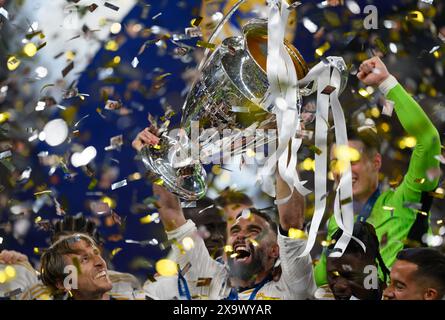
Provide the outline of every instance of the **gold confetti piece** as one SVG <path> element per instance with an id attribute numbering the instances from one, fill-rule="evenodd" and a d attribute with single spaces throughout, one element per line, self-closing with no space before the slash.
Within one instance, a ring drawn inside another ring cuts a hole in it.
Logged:
<path id="1" fill-rule="evenodd" d="M 108 2 L 106 2 L 105 1 L 104 6 L 115 11 L 118 11 L 119 9 L 119 7 L 112 4 Z"/>
<path id="2" fill-rule="evenodd" d="M 436 223 L 439 224 L 443 224 L 443 220 L 441 219 L 439 220 L 437 220 Z"/>
<path id="3" fill-rule="evenodd" d="M 8 280 L 11 280 L 15 278 L 16 276 L 16 271 L 14 267 L 9 265 L 4 269 L 4 271 Z"/>
<path id="4" fill-rule="evenodd" d="M 384 44 L 382 40 L 380 38 L 376 38 L 374 42 L 377 47 L 382 53 L 386 55 L 388 53 L 388 49 L 387 48 Z"/>
<path id="5" fill-rule="evenodd" d="M 37 196 L 45 194 L 50 194 L 53 192 L 50 190 L 45 190 L 43 191 L 42 191 L 34 193 L 35 196 Z"/>
<path id="6" fill-rule="evenodd" d="M 1 124 L 7 121 L 10 117 L 10 113 L 8 112 L 2 112 L 4 113 L 0 113 L 0 124 Z"/>
<path id="7" fill-rule="evenodd" d="M 251 242 L 254 247 L 260 246 L 259 245 L 259 244 L 256 240 L 248 238 L 250 239 L 247 239 Z"/>
<path id="8" fill-rule="evenodd" d="M 230 258 L 234 259 L 235 258 L 238 256 L 238 253 L 234 253 L 230 255 Z"/>
<path id="9" fill-rule="evenodd" d="M 177 275 L 178 271 L 177 265 L 174 261 L 167 259 L 161 259 L 156 262 L 155 267 L 156 271 L 162 276 L 173 276 Z"/>
<path id="10" fill-rule="evenodd" d="M 347 145 L 339 145 L 335 147 L 334 152 L 335 157 L 339 160 L 348 161 L 357 161 L 359 160 L 361 156 L 359 151 L 358 150 Z"/>
<path id="11" fill-rule="evenodd" d="M 233 247 L 230 245 L 225 245 L 224 248 L 224 252 L 229 253 L 233 252 Z"/>
<path id="12" fill-rule="evenodd" d="M 37 48 L 35 44 L 33 43 L 28 43 L 24 46 L 23 51 L 28 57 L 33 57 L 37 52 Z"/>
<path id="13" fill-rule="evenodd" d="M 204 41 L 198 40 L 197 42 L 197 46 L 199 47 L 206 48 L 212 50 L 214 50 L 216 47 L 216 45 L 212 43 L 209 43 Z"/>
<path id="14" fill-rule="evenodd" d="M 139 172 L 135 172 L 137 173 L 134 173 L 128 176 L 128 180 L 131 181 L 136 181 L 141 179 L 142 177 L 142 176 Z"/>
<path id="15" fill-rule="evenodd" d="M 321 243 L 321 244 L 323 247 L 327 247 L 331 245 L 331 244 L 335 244 L 336 240 L 335 242 L 335 239 L 331 240 L 323 240 Z"/>
<path id="16" fill-rule="evenodd" d="M 111 254 L 113 257 L 118 253 L 123 250 L 121 249 L 123 248 L 118 247 L 118 248 L 113 249 L 111 253 Z"/>
<path id="17" fill-rule="evenodd" d="M 318 155 L 322 154 L 322 150 L 315 146 L 316 145 L 311 145 L 309 148 L 309 149 Z"/>
<path id="18" fill-rule="evenodd" d="M 7 281 L 7 277 L 5 272 L 2 270 L 0 270 L 0 284 L 2 284 L 6 282 Z"/>
<path id="19" fill-rule="evenodd" d="M 153 182 L 153 183 L 157 185 L 161 186 L 165 183 L 164 182 L 161 178 L 158 179 Z"/>
<path id="20" fill-rule="evenodd" d="M 395 209 L 394 207 L 387 206 L 383 206 L 382 209 L 385 210 L 391 211 Z"/>
<path id="21" fill-rule="evenodd" d="M 221 166 L 219 165 L 214 165 L 211 170 L 214 175 L 218 175 L 221 174 L 222 170 Z"/>
<path id="22" fill-rule="evenodd" d="M 424 17 L 422 13 L 423 12 L 417 11 L 412 11 L 410 12 L 409 12 L 406 18 L 408 20 L 417 23 L 421 24 L 424 23 Z"/>
<path id="23" fill-rule="evenodd" d="M 331 48 L 331 46 L 329 42 L 325 42 L 324 44 L 315 50 L 315 54 L 317 58 L 318 58 L 324 55 L 325 52 Z"/>
<path id="24" fill-rule="evenodd" d="M 21 61 L 14 56 L 12 56 L 8 58 L 7 63 L 8 70 L 12 71 L 16 70 L 19 66 L 21 62 Z"/>
<path id="25" fill-rule="evenodd" d="M 95 178 L 92 178 L 92 179 L 88 186 L 88 189 L 91 190 L 95 188 L 98 182 L 99 181 Z"/>
<path id="26" fill-rule="evenodd" d="M 358 92 L 362 97 L 367 98 L 371 95 L 370 94 L 365 88 L 360 88 L 358 91 Z"/>
<path id="27" fill-rule="evenodd" d="M 340 275 L 338 271 L 333 271 L 332 274 L 337 277 L 341 276 Z"/>
<path id="28" fill-rule="evenodd" d="M 305 232 L 301 230 L 294 228 L 289 228 L 288 235 L 289 238 L 296 239 L 307 239 L 307 236 Z"/>
<path id="29" fill-rule="evenodd" d="M 40 249 L 38 247 L 34 247 L 33 250 L 34 254 L 39 254 L 40 253 Z"/>
<path id="30" fill-rule="evenodd" d="M 417 178 L 413 181 L 420 184 L 423 184 L 425 182 L 425 178 Z"/>
<path id="31" fill-rule="evenodd" d="M 105 50 L 109 51 L 113 51 L 113 52 L 118 50 L 119 48 L 119 47 L 118 43 L 114 40 L 112 40 L 108 41 L 105 45 Z"/>
<path id="32" fill-rule="evenodd" d="M 143 224 L 147 224 L 152 222 L 153 220 L 150 214 L 146 216 L 139 219 L 140 223 Z"/>
<path id="33" fill-rule="evenodd" d="M 62 71 L 62 76 L 65 77 L 74 67 L 74 63 L 72 60 Z"/>
<path id="34" fill-rule="evenodd" d="M 203 17 L 200 16 L 191 20 L 191 25 L 195 27 L 199 26 L 199 24 L 203 21 Z"/>

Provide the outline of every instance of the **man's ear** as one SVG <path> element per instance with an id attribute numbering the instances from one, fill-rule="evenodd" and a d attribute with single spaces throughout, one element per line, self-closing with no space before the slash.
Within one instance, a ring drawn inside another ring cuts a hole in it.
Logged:
<path id="1" fill-rule="evenodd" d="M 436 289 L 429 287 L 425 289 L 424 296 L 424 300 L 437 300 L 438 298 L 438 291 Z"/>
<path id="2" fill-rule="evenodd" d="M 382 163 L 382 158 L 381 154 L 377 152 L 374 156 L 373 164 L 375 169 L 378 171 L 381 169 Z"/>
<path id="3" fill-rule="evenodd" d="M 274 243 L 271 247 L 270 253 L 271 257 L 275 258 L 275 259 L 279 257 L 279 248 L 278 244 Z"/>

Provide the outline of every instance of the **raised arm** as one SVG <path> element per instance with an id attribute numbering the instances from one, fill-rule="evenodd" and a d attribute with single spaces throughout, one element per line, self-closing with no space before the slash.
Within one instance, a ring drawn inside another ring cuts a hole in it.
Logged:
<path id="1" fill-rule="evenodd" d="M 157 202 L 158 206 L 159 206 L 158 210 L 160 215 L 160 218 L 163 224 L 165 231 L 171 231 L 176 229 L 187 223 L 183 213 L 179 200 L 176 196 L 159 185 L 153 184 L 153 194 L 159 198 Z"/>
<path id="2" fill-rule="evenodd" d="M 279 219 L 280 225 L 283 230 L 287 231 L 291 228 L 299 229 L 303 229 L 304 220 L 305 198 L 298 192 L 295 189 L 291 198 L 286 203 L 278 205 Z M 277 199 L 280 199 L 284 198 L 290 194 L 290 191 L 288 186 L 277 173 L 276 175 L 276 191 Z"/>
<path id="3" fill-rule="evenodd" d="M 304 221 L 305 198 L 295 189 L 292 195 L 288 202 L 278 205 L 280 228 L 278 239 L 278 243 L 280 250 L 280 257 L 282 273 L 280 281 L 290 289 L 293 293 L 293 298 L 300 299 L 303 297 L 310 298 L 315 291 L 316 287 L 313 273 L 312 260 L 310 255 L 299 257 L 306 247 L 306 242 L 303 231 L 300 237 L 288 237 L 288 233 L 291 228 L 302 230 Z M 277 199 L 282 199 L 289 195 L 290 191 L 288 186 L 277 173 L 276 178 L 276 189 Z"/>
<path id="4" fill-rule="evenodd" d="M 395 77 L 390 74 L 382 61 L 377 56 L 363 62 L 360 67 L 360 71 L 357 76 L 366 85 L 378 86 L 387 99 L 393 101 L 395 111 L 403 127 L 409 135 L 415 137 L 416 141 L 416 145 L 412 154 L 408 171 L 405 176 L 403 183 L 407 192 L 406 196 L 416 196 L 414 193 L 433 190 L 437 185 L 438 180 L 437 176 L 429 180 L 427 172 L 432 169 L 437 169 L 440 163 L 434 157 L 440 154 L 440 138 L 436 128 L 419 105 L 405 90 L 398 82 Z"/>

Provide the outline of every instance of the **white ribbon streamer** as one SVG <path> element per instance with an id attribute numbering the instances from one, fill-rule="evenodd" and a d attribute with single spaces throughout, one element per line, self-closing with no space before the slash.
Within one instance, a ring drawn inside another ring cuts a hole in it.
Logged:
<path id="1" fill-rule="evenodd" d="M 307 181 L 300 182 L 297 171 L 297 153 L 301 143 L 301 139 L 295 138 L 295 134 L 300 128 L 300 99 L 298 89 L 298 80 L 293 61 L 286 48 L 284 42 L 285 31 L 289 13 L 287 1 L 283 0 L 269 1 L 268 22 L 268 41 L 267 74 L 269 85 L 269 89 L 265 101 L 273 103 L 274 107 L 271 111 L 268 103 L 264 106 L 269 112 L 273 112 L 276 116 L 278 136 L 278 147 L 274 154 L 270 155 L 263 167 L 259 169 L 258 176 L 262 184 L 262 190 L 274 197 L 276 196 L 274 181 L 274 175 L 277 163 L 278 161 L 278 172 L 289 188 L 291 192 L 287 197 L 280 199 L 276 199 L 275 203 L 280 204 L 285 203 L 291 198 L 294 188 L 304 196 L 311 192 L 302 185 Z M 289 143 L 291 144 L 291 155 L 288 163 Z M 281 99 L 279 104 L 277 99 Z"/>

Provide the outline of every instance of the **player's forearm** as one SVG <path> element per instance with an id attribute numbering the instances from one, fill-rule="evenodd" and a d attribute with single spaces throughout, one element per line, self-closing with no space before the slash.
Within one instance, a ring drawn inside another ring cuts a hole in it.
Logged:
<path id="1" fill-rule="evenodd" d="M 305 200 L 303 196 L 295 190 L 294 191 L 290 199 L 286 203 L 278 205 L 278 209 L 281 228 L 287 231 L 291 228 L 302 229 L 304 221 L 304 216 Z M 276 190 L 277 200 L 282 199 L 288 196 L 291 191 L 286 183 L 282 179 L 277 173 L 276 176 Z"/>
<path id="2" fill-rule="evenodd" d="M 418 143 L 422 145 L 429 146 L 433 144 L 440 144 L 439 135 L 435 127 L 428 117 L 419 105 L 406 91 L 397 81 L 394 77 L 389 77 L 380 87 L 387 98 L 395 103 L 394 108 L 397 115 L 403 127 L 408 134 L 415 137 Z"/>
<path id="3" fill-rule="evenodd" d="M 153 184 L 153 194 L 158 197 L 159 212 L 160 218 L 166 231 L 171 231 L 176 229 L 187 223 L 182 210 L 179 199 L 175 195 L 168 191 L 166 189 L 155 184 Z"/>

